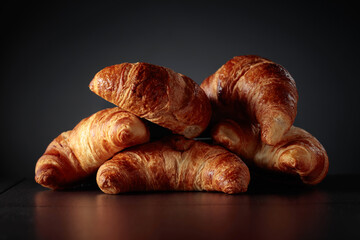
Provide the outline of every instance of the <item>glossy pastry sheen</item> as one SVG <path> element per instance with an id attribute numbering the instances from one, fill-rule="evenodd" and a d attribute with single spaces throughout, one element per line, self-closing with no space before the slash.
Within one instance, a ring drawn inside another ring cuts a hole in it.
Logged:
<path id="1" fill-rule="evenodd" d="M 175 133 L 183 135 L 188 138 L 192 138 L 198 136 L 207 126 L 211 117 L 211 107 L 208 98 L 202 89 L 191 79 L 181 74 L 175 72 L 167 68 L 146 63 L 125 63 L 107 67 L 96 74 L 89 86 L 92 91 L 106 100 L 138 116 L 171 130 Z"/>
<path id="2" fill-rule="evenodd" d="M 96 113 L 89 117 L 84 119 L 72 130 L 62 133 L 50 143 L 45 152 L 37 162 L 35 170 L 35 178 L 36 182 L 50 189 L 59 189 L 64 188 L 96 172 L 96 171 L 101 164 L 110 158 L 116 153 L 125 148 L 149 141 L 149 132 L 145 124 L 139 118 L 132 114 L 124 111 L 117 107 L 113 108 L 105 109 Z"/>
<path id="3" fill-rule="evenodd" d="M 249 170 L 239 157 L 219 146 L 210 145 L 199 141 L 186 139 L 180 136 L 173 136 L 162 140 L 145 144 L 128 149 L 119 153 L 100 167 L 97 173 L 97 181 L 98 185 L 103 192 L 110 194 L 114 194 L 137 191 L 221 191 L 230 194 L 238 193 L 246 191 L 250 180 Z"/>
<path id="4" fill-rule="evenodd" d="M 260 131 L 258 127 L 244 122 L 239 124 L 231 120 L 223 120 L 214 127 L 212 131 L 212 136 L 214 141 L 242 157 L 249 166 L 253 166 L 275 172 L 279 172 L 287 174 L 299 176 L 303 183 L 313 185 L 322 181 L 325 177 L 328 171 L 329 163 L 327 154 L 324 148 L 318 140 L 309 133 L 300 128 L 292 126 L 276 145 L 272 146 L 264 144 L 260 138 Z"/>
<path id="5" fill-rule="evenodd" d="M 285 68 L 280 65 L 266 59 L 256 56 L 249 55 L 234 57 L 226 63 L 212 75 L 205 79 L 201 86 L 209 98 L 213 108 L 213 119 L 215 122 L 223 118 L 230 118 L 235 120 L 244 119 L 249 119 L 255 124 L 260 123 L 262 141 L 266 143 L 272 145 L 276 144 L 281 138 L 284 133 L 289 130 L 293 123 L 296 116 L 298 95 L 295 83 L 293 79 Z"/>

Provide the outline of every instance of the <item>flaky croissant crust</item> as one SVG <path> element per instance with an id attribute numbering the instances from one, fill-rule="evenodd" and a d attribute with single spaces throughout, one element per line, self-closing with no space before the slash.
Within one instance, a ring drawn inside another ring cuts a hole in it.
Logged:
<path id="1" fill-rule="evenodd" d="M 50 143 L 45 152 L 37 162 L 35 169 L 35 178 L 36 182 L 46 187 L 53 189 L 60 189 L 69 186 L 78 181 L 96 172 L 96 171 L 101 164 L 110 158 L 116 153 L 125 148 L 149 141 L 149 132 L 145 124 L 139 118 L 132 114 L 124 111 L 117 107 L 102 110 L 79 122 L 74 129 L 61 134 Z"/>
<path id="2" fill-rule="evenodd" d="M 123 63 L 116 65 L 110 66 L 103 69 L 95 75 L 89 86 L 90 90 L 106 100 L 118 106 L 123 109 L 173 131 L 175 133 L 183 135 L 188 138 L 192 138 L 198 136 L 207 126 L 211 117 L 211 107 L 208 98 L 202 89 L 191 79 L 168 68 L 145 63 Z"/>
<path id="3" fill-rule="evenodd" d="M 261 141 L 258 127 L 244 122 L 239 124 L 231 120 L 223 120 L 214 127 L 212 131 L 212 136 L 214 141 L 242 157 L 248 165 L 257 167 L 274 172 L 280 172 L 286 174 L 297 175 L 303 183 L 313 185 L 322 181 L 327 174 L 329 166 L 328 156 L 323 146 L 316 138 L 306 131 L 300 128 L 293 126 L 289 130 L 276 145 L 272 146 L 266 144 Z"/>
<path id="4" fill-rule="evenodd" d="M 277 143 L 285 132 L 289 130 L 295 119 L 297 110 L 298 93 L 296 87 L 295 82 L 287 70 L 280 65 L 266 59 L 252 55 L 238 56 L 228 61 L 213 74 L 203 81 L 201 86 L 209 98 L 213 108 L 213 121 L 216 122 L 223 118 L 228 118 L 236 120 L 250 119 L 252 123 L 260 125 L 262 140 L 268 144 L 273 145 Z"/>
<path id="5" fill-rule="evenodd" d="M 250 180 L 249 170 L 239 157 L 219 146 L 215 146 L 178 136 L 174 136 L 162 140 L 145 144 L 131 148 L 121 152 L 105 163 L 100 167 L 97 173 L 97 184 L 104 193 L 114 194 L 132 191 L 159 191 L 164 190 L 187 191 L 221 191 L 230 194 L 244 192 L 246 191 Z"/>

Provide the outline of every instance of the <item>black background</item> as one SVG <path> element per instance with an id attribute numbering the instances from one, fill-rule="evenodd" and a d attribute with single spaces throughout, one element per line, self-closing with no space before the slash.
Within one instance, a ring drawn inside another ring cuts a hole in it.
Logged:
<path id="1" fill-rule="evenodd" d="M 1 9 L 2 40 L 1 89 L 1 145 L 0 176 L 34 176 L 35 163 L 50 142 L 63 131 L 71 129 L 82 119 L 101 109 L 113 106 L 89 91 L 88 85 L 95 73 L 107 66 L 124 62 L 147 62 L 168 67 L 186 75 L 200 83 L 235 55 L 255 54 L 268 58 L 284 66 L 289 71 L 296 81 L 300 97 L 295 125 L 302 127 L 317 137 L 327 150 L 330 161 L 330 174 L 360 173 L 360 160 L 358 156 L 359 90 L 359 18 L 354 3 L 347 1 L 149 1 L 75 1 L 64 1 L 30 2 L 12 1 Z"/>

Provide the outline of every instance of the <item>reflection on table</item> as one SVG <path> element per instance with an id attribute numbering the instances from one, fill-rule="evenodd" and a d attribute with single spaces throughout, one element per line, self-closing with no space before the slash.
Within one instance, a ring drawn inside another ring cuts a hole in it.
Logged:
<path id="1" fill-rule="evenodd" d="M 50 239 L 54 236 L 61 235 L 63 239 L 89 239 L 93 238 L 112 239 L 177 239 L 196 238 L 219 239 L 303 239 L 309 236 L 315 239 L 324 238 L 328 226 L 329 212 L 326 203 L 328 198 L 326 193 L 314 190 L 289 195 L 263 194 L 251 194 L 229 195 L 221 193 L 192 192 L 140 193 L 117 195 L 106 195 L 99 191 L 59 192 L 44 190 L 36 193 L 34 197 L 35 205 L 35 223 L 37 237 L 41 239 Z"/>

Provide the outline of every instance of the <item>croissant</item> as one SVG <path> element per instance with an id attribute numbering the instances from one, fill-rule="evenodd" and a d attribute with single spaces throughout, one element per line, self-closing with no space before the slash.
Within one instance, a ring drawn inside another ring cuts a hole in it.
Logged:
<path id="1" fill-rule="evenodd" d="M 223 120 L 213 127 L 212 132 L 213 140 L 231 151 L 242 157 L 249 167 L 255 167 L 267 170 L 271 172 L 277 172 L 285 174 L 298 176 L 303 183 L 313 185 L 322 181 L 325 177 L 328 171 L 329 163 L 327 154 L 324 148 L 316 138 L 306 131 L 293 125 L 290 129 L 281 139 L 277 144 L 273 146 L 267 145 L 260 140 L 260 131 L 258 126 L 243 122 L 237 123 L 231 120 Z"/>
<path id="2" fill-rule="evenodd" d="M 257 56 L 248 55 L 246 56 L 238 56 L 231 59 L 213 74 L 203 81 L 201 87 L 205 92 L 209 98 L 213 109 L 213 121 L 216 122 L 223 118 L 229 118 L 235 120 L 251 119 L 254 124 L 260 124 L 261 133 L 261 137 L 264 142 L 270 145 L 276 144 L 281 138 L 284 133 L 289 130 L 293 123 L 296 116 L 297 109 L 298 93 L 296 87 L 295 82 L 287 70 L 282 66 L 271 61 Z"/>
<path id="3" fill-rule="evenodd" d="M 102 110 L 79 122 L 73 130 L 64 132 L 54 139 L 47 148 L 45 152 L 39 159 L 36 164 L 35 171 L 35 181 L 45 187 L 52 189 L 62 189 L 96 172 L 96 171 L 101 164 L 110 158 L 116 153 L 125 148 L 149 141 L 149 132 L 146 126 L 139 118 L 116 107 Z"/>
<path id="4" fill-rule="evenodd" d="M 187 139 L 181 136 L 171 136 L 158 141 L 152 142 L 131 148 L 121 152 L 116 155 L 110 160 L 106 162 L 99 168 L 96 178 L 98 186 L 104 193 L 113 194 L 136 191 L 203 191 L 221 191 L 230 194 L 238 193 L 246 191 L 250 180 L 250 175 L 249 170 L 242 160 L 234 154 L 219 146 L 210 145 L 199 141 Z"/>
<path id="5" fill-rule="evenodd" d="M 108 101 L 140 117 L 148 120 L 161 126 L 169 129 L 174 133 L 183 135 L 188 138 L 193 138 L 201 134 L 208 124 L 211 117 L 211 105 L 204 91 L 190 78 L 167 68 L 146 63 L 125 63 L 107 67 L 103 69 L 95 75 L 89 86 L 91 91 Z"/>

